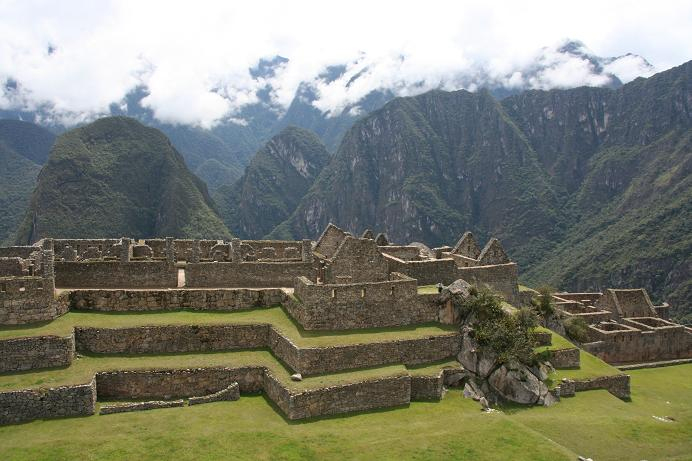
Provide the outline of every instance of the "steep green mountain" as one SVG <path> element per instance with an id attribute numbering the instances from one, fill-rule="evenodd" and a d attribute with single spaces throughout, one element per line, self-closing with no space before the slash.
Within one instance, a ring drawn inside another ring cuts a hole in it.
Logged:
<path id="1" fill-rule="evenodd" d="M 248 238 L 262 238 L 290 215 L 328 161 L 329 155 L 325 147 L 314 133 L 297 127 L 287 127 L 260 149 L 251 160 L 242 178 L 235 184 L 221 187 L 215 192 L 214 197 L 224 221 L 234 234 Z"/>
<path id="2" fill-rule="evenodd" d="M 36 164 L 40 165 L 44 163 L 55 140 L 55 135 L 46 129 L 38 125 L 31 123 L 18 120 L 0 120 L 0 142 L 4 143 L 6 147 Z"/>
<path id="3" fill-rule="evenodd" d="M 496 235 L 511 248 L 515 257 L 534 259 L 542 252 L 542 240 L 557 241 L 562 232 L 558 198 L 546 176 L 541 170 L 539 160 L 521 132 L 507 116 L 502 107 L 487 91 L 477 93 L 433 91 L 413 98 L 398 98 L 355 124 L 344 138 L 337 154 L 318 179 L 292 216 L 275 231 L 274 235 L 296 235 L 315 236 L 331 221 L 355 232 L 370 228 L 387 231 L 394 241 L 423 241 L 435 244 L 454 241 L 462 230 L 471 229 L 482 237 Z"/>
<path id="4" fill-rule="evenodd" d="M 47 162 L 41 171 L 26 214 L 17 234 L 17 243 L 31 242 L 46 236 L 79 238 L 131 236 L 137 238 L 159 236 L 221 238 L 230 238 L 230 233 L 216 214 L 205 185 L 187 169 L 182 157 L 161 132 L 126 117 L 109 117 L 67 132 L 56 140 Z"/>
<path id="5" fill-rule="evenodd" d="M 40 126 L 25 122 L 13 120 L 0 120 L 0 242 L 9 243 L 19 223 L 23 217 L 31 195 L 36 183 L 36 178 L 41 168 L 39 164 L 45 161 L 55 138 L 53 134 Z"/>
<path id="6" fill-rule="evenodd" d="M 0 244 L 8 244 L 19 223 L 23 217 L 41 167 L 30 160 L 18 154 L 4 143 L 0 141 Z"/>
<path id="7" fill-rule="evenodd" d="M 398 98 L 356 123 L 345 136 L 338 151 L 291 216 L 273 231 L 274 236 L 316 236 L 330 220 L 356 233 L 368 227 L 385 231 L 397 242 L 417 240 L 438 244 L 451 242 L 465 228 L 482 236 L 497 235 L 521 266 L 524 279 L 530 284 L 548 283 L 567 290 L 594 290 L 608 287 L 645 286 L 656 301 L 667 299 L 677 307 L 676 315 L 682 318 L 692 305 L 692 239 L 689 230 L 692 221 L 691 154 L 692 61 L 680 66 L 647 79 L 640 78 L 617 89 L 589 88 L 525 92 L 497 102 L 487 93 L 448 92 L 435 91 L 411 98 Z"/>

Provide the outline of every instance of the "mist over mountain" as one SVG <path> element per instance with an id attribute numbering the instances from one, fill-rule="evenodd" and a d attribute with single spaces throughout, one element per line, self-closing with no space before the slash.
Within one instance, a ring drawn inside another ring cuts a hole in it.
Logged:
<path id="1" fill-rule="evenodd" d="M 429 76 L 422 75 L 412 79 L 407 76 L 410 64 L 405 56 L 392 62 L 380 62 L 363 53 L 358 59 L 330 66 L 296 84 L 296 88 L 287 99 L 285 87 L 292 60 L 279 56 L 259 60 L 256 65 L 248 69 L 246 78 L 253 82 L 252 96 L 232 114 L 219 118 L 203 129 L 184 112 L 176 111 L 163 116 L 150 104 L 153 89 L 142 83 L 133 88 L 119 100 L 113 101 L 103 112 L 83 113 L 59 109 L 47 102 L 36 106 L 28 98 L 21 81 L 7 79 L 0 97 L 0 117 L 32 121 L 58 132 L 104 115 L 122 115 L 135 118 L 164 132 L 183 156 L 189 168 L 206 182 L 211 191 L 224 184 L 232 184 L 240 177 L 251 156 L 268 140 L 287 126 L 297 126 L 315 132 L 330 152 L 335 152 L 345 133 L 357 119 L 381 107 L 395 97 L 419 94 L 433 89 L 454 90 L 463 88 L 472 91 L 485 88 L 498 99 L 529 89 L 569 88 L 584 85 L 615 88 L 637 76 L 650 76 L 655 70 L 644 58 L 631 54 L 618 57 L 600 57 L 593 54 L 580 41 L 566 41 L 557 45 L 538 50 L 529 60 L 502 65 L 480 62 L 463 68 Z"/>

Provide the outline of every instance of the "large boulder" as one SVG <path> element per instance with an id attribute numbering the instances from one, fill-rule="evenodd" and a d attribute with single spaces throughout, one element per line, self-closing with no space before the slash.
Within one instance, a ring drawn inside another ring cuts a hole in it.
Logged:
<path id="1" fill-rule="evenodd" d="M 439 302 L 443 304 L 449 301 L 456 302 L 462 302 L 470 297 L 471 284 L 462 279 L 458 279 L 442 290 L 439 297 Z"/>
<path id="2" fill-rule="evenodd" d="M 541 396 L 545 396 L 547 392 L 547 387 L 534 374 L 529 371 L 527 367 L 516 362 L 512 362 L 499 367 L 489 376 L 488 381 L 489 385 L 504 399 L 516 403 L 532 405 L 538 403 Z"/>
<path id="3" fill-rule="evenodd" d="M 490 351 L 480 348 L 477 342 L 472 336 L 472 330 L 466 326 L 462 332 L 462 338 L 461 349 L 457 357 L 458 360 L 465 369 L 481 378 L 486 378 L 493 370 L 497 364 L 497 355 Z"/>

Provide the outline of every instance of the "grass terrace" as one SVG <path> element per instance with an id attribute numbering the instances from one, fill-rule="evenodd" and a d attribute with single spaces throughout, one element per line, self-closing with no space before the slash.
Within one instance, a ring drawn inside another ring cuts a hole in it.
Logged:
<path id="1" fill-rule="evenodd" d="M 315 347 L 380 342 L 391 340 L 414 339 L 435 335 L 451 334 L 457 330 L 454 326 L 438 324 L 423 324 L 414 326 L 335 331 L 305 331 L 287 315 L 281 307 L 259 309 L 233 312 L 205 312 L 195 311 L 106 313 L 87 311 L 71 311 L 54 321 L 37 324 L 7 327 L 0 328 L 0 340 L 28 336 L 51 335 L 70 335 L 75 326 L 105 328 L 116 328 L 161 325 L 172 325 L 253 324 L 264 323 L 272 325 L 293 341 L 297 345 L 303 347 Z"/>

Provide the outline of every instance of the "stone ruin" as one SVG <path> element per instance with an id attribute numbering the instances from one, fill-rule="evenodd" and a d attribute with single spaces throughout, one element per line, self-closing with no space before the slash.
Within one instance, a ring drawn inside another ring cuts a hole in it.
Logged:
<path id="1" fill-rule="evenodd" d="M 347 335 L 369 328 L 393 329 L 424 324 L 455 324 L 459 318 L 434 286 L 483 285 L 502 295 L 507 302 L 520 306 L 525 300 L 517 285 L 518 266 L 510 260 L 497 239 L 490 239 L 482 249 L 469 231 L 453 246 L 430 248 L 420 242 L 400 246 L 369 230 L 357 237 L 330 223 L 317 241 L 154 239 L 44 239 L 31 246 L 0 248 L 0 328 L 24 325 L 22 333 L 0 341 L 0 373 L 39 373 L 43 368 L 70 367 L 77 354 L 153 354 L 266 349 L 298 378 L 394 364 L 430 364 L 455 358 L 460 362 L 423 375 L 406 373 L 305 390 L 292 387 L 290 375 L 264 361 L 245 365 L 163 370 L 96 370 L 91 382 L 52 388 L 17 389 L 0 392 L 0 423 L 16 423 L 34 419 L 95 414 L 97 399 L 141 401 L 105 409 L 102 414 L 235 399 L 247 392 L 264 392 L 290 420 L 407 404 L 412 400 L 441 399 L 445 386 L 467 384 L 466 394 L 479 397 L 467 372 L 481 366 L 482 357 L 470 357 L 463 332 L 453 328 L 426 337 L 334 345 L 299 346 L 289 334 L 271 323 L 229 323 L 214 325 L 142 325 L 126 328 L 74 326 L 72 333 L 63 337 L 32 332 L 32 323 L 49 322 L 73 310 L 88 312 L 227 311 L 266 309 L 279 304 L 300 330 L 317 336 L 339 331 Z M 654 306 L 643 290 L 607 290 L 603 293 L 556 293 L 554 302 L 565 315 L 587 319 L 592 337 L 582 347 L 609 362 L 656 361 L 691 357 L 690 330 L 667 320 L 668 305 Z M 545 370 L 528 370 L 539 382 L 536 393 L 521 398 L 522 403 L 545 404 L 583 389 L 604 388 L 621 398 L 629 394 L 629 377 L 625 375 L 562 383 L 548 395 L 543 381 Z M 488 382 L 502 398 L 518 401 L 520 389 L 503 387 L 527 371 L 507 366 Z M 579 349 L 552 350 L 551 363 L 558 368 L 579 366 Z"/>

